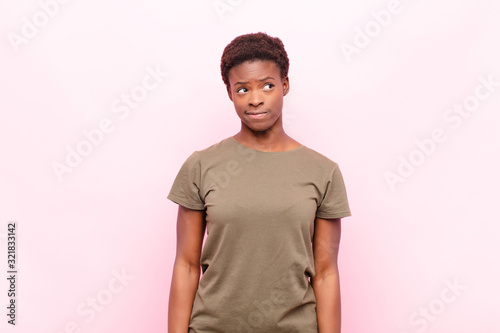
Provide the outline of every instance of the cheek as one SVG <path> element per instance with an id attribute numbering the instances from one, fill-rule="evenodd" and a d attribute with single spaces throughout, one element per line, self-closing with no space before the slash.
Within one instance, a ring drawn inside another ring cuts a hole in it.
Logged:
<path id="1" fill-rule="evenodd" d="M 235 109 L 238 110 L 238 111 L 243 109 L 244 108 L 244 104 L 240 101 L 235 101 L 233 104 Z"/>
<path id="2" fill-rule="evenodd" d="M 245 112 L 244 104 L 243 104 L 240 102 L 237 101 L 233 103 L 234 108 L 237 113 L 239 114 L 243 114 L 244 110 Z"/>
<path id="3" fill-rule="evenodd" d="M 274 98 L 272 101 L 272 106 L 279 110 L 276 111 L 280 111 L 283 105 L 283 100 L 282 98 L 278 96 L 279 97 Z"/>

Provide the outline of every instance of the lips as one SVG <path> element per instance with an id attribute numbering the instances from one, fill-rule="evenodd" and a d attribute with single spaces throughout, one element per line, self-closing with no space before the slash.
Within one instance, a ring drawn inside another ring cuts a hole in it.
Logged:
<path id="1" fill-rule="evenodd" d="M 253 119 L 259 119 L 265 117 L 265 114 L 266 116 L 267 112 L 253 112 L 251 113 L 247 113 L 248 116 Z"/>
<path id="2" fill-rule="evenodd" d="M 245 112 L 250 115 L 255 115 L 265 113 L 267 113 L 267 111 L 262 111 L 258 112 Z"/>

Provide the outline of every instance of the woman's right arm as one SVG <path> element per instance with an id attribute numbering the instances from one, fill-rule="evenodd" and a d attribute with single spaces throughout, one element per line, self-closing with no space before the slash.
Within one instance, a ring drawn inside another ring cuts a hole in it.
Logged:
<path id="1" fill-rule="evenodd" d="M 174 264 L 170 291 L 168 313 L 168 333 L 187 333 L 189 324 L 192 307 L 199 281 L 200 275 L 200 259 L 203 240 L 206 225 L 205 214 L 205 210 L 192 210 L 180 205 L 179 204 L 177 220 L 177 240 L 176 255 Z"/>

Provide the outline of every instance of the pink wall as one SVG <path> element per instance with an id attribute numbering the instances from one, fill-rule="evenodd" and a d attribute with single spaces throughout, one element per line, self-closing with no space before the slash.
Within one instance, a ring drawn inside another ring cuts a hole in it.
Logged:
<path id="1" fill-rule="evenodd" d="M 218 69 L 223 46 L 242 33 L 262 31 L 282 38 L 289 53 L 291 92 L 285 99 L 285 131 L 295 139 L 338 162 L 343 172 L 353 216 L 344 220 L 340 255 L 344 333 L 443 333 L 498 332 L 500 303 L 499 220 L 500 78 L 500 2 L 492 0 L 462 1 L 353 1 L 337 3 L 326 1 L 167 1 L 84 1 L 43 0 L 0 3 L 0 53 L 2 68 L 0 79 L 0 251 L 6 276 L 7 222 L 17 221 L 17 266 L 16 327 L 7 324 L 8 280 L 0 279 L 1 332 L 122 332 L 167 332 L 167 304 L 174 253 L 177 205 L 165 198 L 176 174 L 187 156 L 239 131 L 239 121 L 226 94 Z"/>

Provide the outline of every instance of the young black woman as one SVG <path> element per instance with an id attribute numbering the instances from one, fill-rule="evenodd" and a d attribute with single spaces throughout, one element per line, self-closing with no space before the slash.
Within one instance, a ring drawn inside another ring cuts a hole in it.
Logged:
<path id="1" fill-rule="evenodd" d="M 341 218 L 351 216 L 343 178 L 336 162 L 296 141 L 285 133 L 282 122 L 283 99 L 290 90 L 288 74 L 289 61 L 281 39 L 262 33 L 238 36 L 225 48 L 221 61 L 221 73 L 229 97 L 241 122 L 241 129 L 238 133 L 202 150 L 193 152 L 183 164 L 167 198 L 179 204 L 177 222 L 177 247 L 170 292 L 168 320 L 169 333 L 298 332 L 340 333 L 341 321 L 340 285 L 337 261 L 341 230 Z M 203 246 L 205 231 L 208 235 Z"/>

